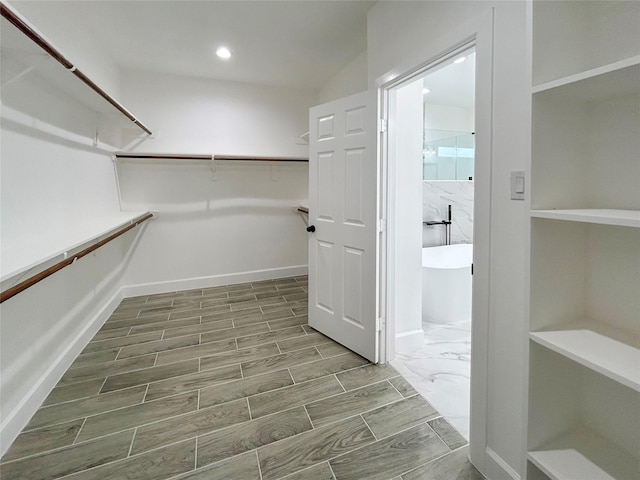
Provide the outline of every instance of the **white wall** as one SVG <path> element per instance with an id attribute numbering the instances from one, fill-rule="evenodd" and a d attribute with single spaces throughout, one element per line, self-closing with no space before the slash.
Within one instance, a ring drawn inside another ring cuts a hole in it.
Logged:
<path id="1" fill-rule="evenodd" d="M 96 126 L 96 114 L 71 99 L 39 77 L 37 70 L 3 86 L 0 131 L 0 220 L 0 262 L 4 279 L 2 287 L 6 288 L 62 259 L 61 254 L 35 270 L 24 272 L 24 276 L 11 276 L 8 272 L 39 262 L 49 254 L 86 240 L 85 233 L 103 231 L 120 214 L 114 171 L 109 151 L 93 146 L 92 139 Z M 137 232 L 132 231 L 105 247 L 8 300 L 0 305 L 0 405 L 1 417 L 0 452 L 4 452 L 35 411 L 75 357 L 114 307 L 128 255 Z M 11 60 L 3 56 L 3 67 Z M 75 50 L 80 51 L 82 42 L 77 42 Z"/>
<path id="2" fill-rule="evenodd" d="M 8 3 L 31 23 L 42 34 L 70 61 L 81 71 L 95 82 L 115 99 L 120 100 L 120 68 L 116 62 L 91 35 L 84 34 L 75 17 L 60 14 L 55 2 L 20 0 L 9 0 Z"/>
<path id="3" fill-rule="evenodd" d="M 320 89 L 318 103 L 324 103 L 341 98 L 367 90 L 367 52 L 364 51 L 353 59 L 350 63 L 345 66 Z"/>
<path id="4" fill-rule="evenodd" d="M 425 129 L 446 130 L 464 132 L 470 132 L 474 131 L 474 109 L 444 105 L 433 104 L 426 102 L 425 107 L 424 121 Z"/>
<path id="5" fill-rule="evenodd" d="M 216 163 L 216 180 L 212 179 L 211 164 L 136 161 L 118 163 L 118 174 L 124 210 L 148 209 L 159 212 L 158 218 L 151 223 L 132 260 L 126 283 L 155 291 L 230 281 L 226 276 L 267 270 L 271 276 L 303 271 L 307 264 L 307 236 L 302 219 L 291 208 L 308 202 L 308 163 Z M 146 152 L 199 153 L 268 156 L 308 156 L 308 146 L 296 145 L 293 138 L 308 130 L 308 108 L 316 103 L 317 95 L 313 92 L 126 70 L 124 76 L 123 92 L 127 102 L 159 132 L 156 137 L 137 146 L 136 150 Z"/>
<path id="6" fill-rule="evenodd" d="M 395 257 L 391 263 L 394 270 L 393 293 L 394 303 L 395 351 L 407 352 L 419 347 L 424 341 L 422 326 L 422 263 L 421 242 L 422 220 L 422 183 L 421 179 L 422 161 L 422 84 L 419 80 L 392 92 L 391 111 L 395 112 L 395 118 L 390 121 L 390 136 L 396 143 L 390 146 L 395 155 L 394 170 L 390 180 L 395 186 L 395 195 L 392 200 L 393 224 L 389 227 L 394 229 L 394 247 Z"/>
<path id="7" fill-rule="evenodd" d="M 509 170 L 524 168 L 528 141 L 528 86 L 531 80 L 527 77 L 526 2 L 443 2 L 379 2 L 368 13 L 368 57 L 369 85 L 373 87 L 434 58 L 450 49 L 477 29 L 477 25 L 489 15 L 492 6 L 496 6 L 493 81 L 493 147 L 491 189 L 491 273 L 488 350 L 489 361 L 487 428 L 487 446 L 492 452 L 494 465 L 499 471 L 494 478 L 508 478 L 521 470 L 522 460 L 523 392 L 522 374 L 525 362 L 522 341 L 525 329 L 524 290 L 526 213 L 524 203 L 509 201 Z M 393 36 L 388 35 L 390 25 L 395 25 Z"/>

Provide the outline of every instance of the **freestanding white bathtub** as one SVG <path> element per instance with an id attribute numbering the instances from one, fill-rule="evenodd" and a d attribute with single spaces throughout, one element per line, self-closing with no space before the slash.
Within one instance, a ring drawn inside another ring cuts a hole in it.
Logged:
<path id="1" fill-rule="evenodd" d="M 422 289 L 423 321 L 437 323 L 453 323 L 471 319 L 472 277 L 471 272 L 471 267 L 473 256 L 473 244 L 457 244 L 444 246 L 422 248 L 423 284 Z"/>

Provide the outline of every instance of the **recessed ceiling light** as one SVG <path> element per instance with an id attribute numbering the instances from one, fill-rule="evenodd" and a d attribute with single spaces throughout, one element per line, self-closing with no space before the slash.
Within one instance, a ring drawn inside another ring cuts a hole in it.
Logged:
<path id="1" fill-rule="evenodd" d="M 454 64 L 459 64 L 465 61 L 466 59 L 466 57 L 461 57 L 453 61 Z"/>
<path id="2" fill-rule="evenodd" d="M 224 59 L 229 59 L 231 56 L 231 52 L 227 47 L 223 46 L 221 46 L 216 50 L 216 54 L 219 58 Z"/>
<path id="3" fill-rule="evenodd" d="M 431 93 L 430 92 L 431 90 L 430 89 L 425 87 L 425 88 L 422 89 L 422 93 L 425 94 Z"/>

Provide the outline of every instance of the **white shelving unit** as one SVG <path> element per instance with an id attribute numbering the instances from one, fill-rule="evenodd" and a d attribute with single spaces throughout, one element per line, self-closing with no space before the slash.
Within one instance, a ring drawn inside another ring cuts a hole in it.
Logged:
<path id="1" fill-rule="evenodd" d="M 640 2 L 575 2 L 534 0 L 532 7 L 532 114 L 530 244 L 530 306 L 528 416 L 526 479 L 531 480 L 640 480 L 640 28 Z"/>

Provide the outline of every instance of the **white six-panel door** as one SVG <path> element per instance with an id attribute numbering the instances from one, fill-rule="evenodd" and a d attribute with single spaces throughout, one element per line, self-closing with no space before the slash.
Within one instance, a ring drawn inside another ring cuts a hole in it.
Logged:
<path id="1" fill-rule="evenodd" d="M 377 186 L 378 180 L 377 131 L 377 118 L 375 92 L 365 92 L 315 107 L 310 110 L 309 161 L 309 222 L 316 230 L 309 233 L 309 325 L 373 362 L 378 360 L 377 304 Z"/>

